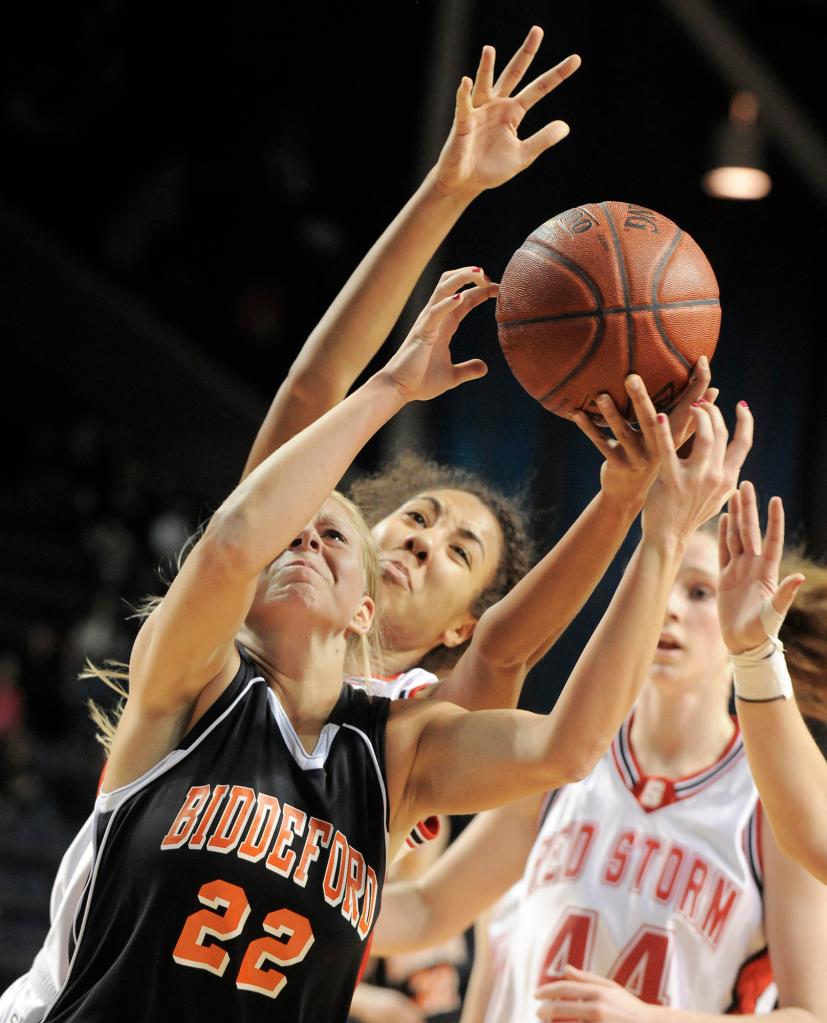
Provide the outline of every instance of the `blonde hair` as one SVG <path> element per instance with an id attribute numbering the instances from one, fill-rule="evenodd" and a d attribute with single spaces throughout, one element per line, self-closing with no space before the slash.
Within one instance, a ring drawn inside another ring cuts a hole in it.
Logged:
<path id="1" fill-rule="evenodd" d="M 803 715 L 827 723 L 827 566 L 805 555 L 801 547 L 784 552 L 780 570 L 781 579 L 793 573 L 801 573 L 807 578 L 801 586 L 780 630 L 780 637 L 785 646 L 786 658 L 793 683 L 796 699 Z"/>
<path id="2" fill-rule="evenodd" d="M 90 716 L 96 727 L 96 739 L 104 748 L 108 755 L 128 694 L 129 674 L 128 665 L 118 661 L 105 661 L 101 667 L 88 660 L 79 676 L 83 680 L 94 679 L 101 682 L 117 695 L 116 707 L 109 711 L 91 698 L 86 702 Z M 347 637 L 344 671 L 350 675 L 360 675 L 366 678 L 382 673 L 382 651 L 380 639 L 379 613 L 376 608 L 369 629 L 365 634 L 352 633 Z M 330 497 L 345 513 L 355 529 L 361 543 L 364 594 L 370 597 L 376 607 L 380 570 L 378 550 L 369 528 L 357 505 L 338 491 L 333 491 Z M 149 595 L 127 617 L 143 622 L 162 602 L 163 596 Z M 206 528 L 206 522 L 187 541 L 175 560 L 175 576 Z M 162 578 L 168 588 L 173 578 Z"/>

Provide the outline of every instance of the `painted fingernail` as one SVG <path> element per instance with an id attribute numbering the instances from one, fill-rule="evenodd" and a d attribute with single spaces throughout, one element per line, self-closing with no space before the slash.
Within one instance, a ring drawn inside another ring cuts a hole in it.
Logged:
<path id="1" fill-rule="evenodd" d="M 658 413 L 656 417 L 656 419 L 659 424 L 663 424 L 666 420 L 666 416 L 662 413 Z"/>
<path id="2" fill-rule="evenodd" d="M 481 267 L 473 267 L 472 270 L 472 272 L 482 272 L 482 271 Z"/>
<path id="3" fill-rule="evenodd" d="M 698 402 L 700 401 L 694 401 L 691 403 L 691 407 L 698 407 L 700 403 Z"/>
<path id="4" fill-rule="evenodd" d="M 454 300 L 458 300 L 462 298 L 461 293 L 457 292 L 452 296 Z"/>
<path id="5" fill-rule="evenodd" d="M 745 408 L 749 408 L 747 401 L 743 400 L 741 400 L 738 404 L 743 407 Z"/>

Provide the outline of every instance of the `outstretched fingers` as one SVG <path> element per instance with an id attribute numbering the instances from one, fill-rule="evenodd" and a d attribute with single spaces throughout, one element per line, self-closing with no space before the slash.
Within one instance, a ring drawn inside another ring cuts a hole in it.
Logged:
<path id="1" fill-rule="evenodd" d="M 451 296 L 469 284 L 481 284 L 486 285 L 490 283 L 487 278 L 483 269 L 478 266 L 468 266 L 453 270 L 446 271 L 442 274 L 430 299 L 431 304 Z"/>
<path id="2" fill-rule="evenodd" d="M 543 73 L 521 90 L 514 98 L 526 112 L 544 97 L 554 90 L 564 81 L 578 70 L 582 62 L 580 56 L 576 54 L 572 54 L 552 68 Z"/>
<path id="3" fill-rule="evenodd" d="M 459 324 L 471 310 L 497 293 L 495 286 L 486 283 L 480 286 L 471 288 L 461 292 L 453 293 L 439 300 L 432 300 L 417 324 L 416 334 L 424 341 L 436 341 L 441 337 L 448 343 Z"/>
<path id="4" fill-rule="evenodd" d="M 760 556 L 762 552 L 762 542 L 757 503 L 754 487 L 750 481 L 744 481 L 739 487 L 739 529 L 741 540 L 741 544 L 745 553 L 751 556 Z"/>
<path id="5" fill-rule="evenodd" d="M 521 148 L 526 167 L 531 165 L 541 154 L 567 137 L 570 132 L 569 124 L 561 120 L 555 120 L 521 142 Z"/>
<path id="6" fill-rule="evenodd" d="M 543 38 L 543 31 L 540 27 L 535 25 L 530 30 L 525 40 L 520 48 L 513 56 L 502 72 L 494 85 L 494 91 L 498 96 L 507 97 L 520 82 L 531 64 L 538 51 Z"/>
<path id="7" fill-rule="evenodd" d="M 709 394 L 709 386 L 711 374 L 707 357 L 703 356 L 698 359 L 689 382 L 682 395 L 669 416 L 672 430 L 678 448 L 688 439 L 694 426 L 694 420 L 690 410 L 694 403 L 702 399 L 713 401 Z"/>
<path id="8" fill-rule="evenodd" d="M 740 524 L 740 491 L 736 490 L 731 496 L 728 503 L 726 542 L 731 560 L 742 556 L 744 549 L 741 541 Z"/>
<path id="9" fill-rule="evenodd" d="M 657 451 L 657 440 L 656 436 L 657 420 L 657 413 L 641 377 L 636 374 L 632 374 L 625 379 L 624 385 L 631 402 L 640 433 L 643 438 L 645 447 L 648 453 L 653 453 Z"/>
<path id="10" fill-rule="evenodd" d="M 494 47 L 489 44 L 483 47 L 471 94 L 471 99 L 474 106 L 478 106 L 488 101 L 492 92 L 496 52 Z"/>
<path id="11" fill-rule="evenodd" d="M 723 512 L 718 519 L 718 529 L 717 533 L 718 543 L 718 557 L 720 570 L 723 571 L 729 564 L 731 560 L 727 539 L 727 532 L 729 524 L 729 512 Z"/>
<path id="12" fill-rule="evenodd" d="M 455 129 L 458 135 L 466 135 L 470 131 L 473 106 L 472 91 L 474 87 L 470 78 L 466 76 L 462 78 L 456 94 L 455 115 Z"/>
<path id="13" fill-rule="evenodd" d="M 733 478 L 733 486 L 737 486 L 737 479 L 746 457 L 750 450 L 753 442 L 754 422 L 752 414 L 746 401 L 740 401 L 736 406 L 736 425 L 734 433 L 726 452 L 724 463 L 725 470 Z"/>

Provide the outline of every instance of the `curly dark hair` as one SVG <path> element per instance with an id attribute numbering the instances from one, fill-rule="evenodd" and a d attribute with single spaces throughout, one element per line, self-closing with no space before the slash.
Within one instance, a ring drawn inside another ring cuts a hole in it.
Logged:
<path id="1" fill-rule="evenodd" d="M 534 544 L 530 535 L 525 496 L 521 494 L 507 496 L 476 473 L 460 467 L 442 464 L 413 451 L 403 451 L 374 474 L 354 479 L 347 488 L 348 496 L 356 503 L 371 526 L 389 515 L 413 496 L 437 489 L 455 489 L 471 493 L 489 508 L 500 527 L 503 540 L 503 550 L 494 578 L 488 587 L 478 594 L 470 610 L 476 618 L 510 591 L 527 572 L 534 562 Z M 439 646 L 430 651 L 421 662 L 422 667 L 437 674 L 443 673 L 455 665 L 471 640 L 455 647 Z"/>

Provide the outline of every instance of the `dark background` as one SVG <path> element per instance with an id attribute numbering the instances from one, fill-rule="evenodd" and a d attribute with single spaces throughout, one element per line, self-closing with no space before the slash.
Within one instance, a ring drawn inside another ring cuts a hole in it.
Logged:
<path id="1" fill-rule="evenodd" d="M 741 203 L 709 199 L 700 188 L 715 125 L 726 114 L 734 79 L 750 70 L 731 48 L 716 63 L 665 3 L 402 2 L 391 6 L 238 4 L 214 17 L 199 9 L 111 0 L 81 7 L 30 3 L 5 14 L 0 41 L 0 312 L 5 486 L 0 501 L 0 857 L 15 897 L 0 908 L 0 957 L 9 978 L 25 968 L 43 933 L 43 892 L 69 834 L 89 808 L 101 762 L 82 704 L 92 690 L 75 678 L 84 657 L 127 656 L 132 632 L 124 604 L 157 587 L 152 570 L 232 487 L 267 404 L 306 336 L 359 259 L 424 175 L 450 123 L 453 92 L 462 73 L 473 74 L 483 42 L 497 44 L 500 68 L 535 21 L 546 28 L 538 72 L 574 50 L 584 57 L 580 72 L 527 116 L 523 136 L 558 116 L 572 124 L 572 135 L 515 181 L 481 197 L 458 225 L 436 261 L 423 297 L 440 269 L 479 262 L 496 280 L 520 242 L 543 220 L 580 203 L 619 198 L 661 211 L 690 232 L 706 251 L 719 277 L 724 315 L 713 372 L 729 422 L 736 400 L 747 398 L 757 418 L 756 443 L 745 470 L 762 495 L 782 494 L 792 526 L 817 554 L 826 552 L 827 424 L 820 400 L 825 228 L 824 168 L 795 141 L 803 117 L 824 145 L 821 31 L 826 5 L 819 0 L 788 0 L 783 5 L 727 0 L 711 7 L 764 68 L 760 85 L 791 106 L 766 119 L 773 190 L 763 202 Z M 543 547 L 556 540 L 595 491 L 600 461 L 573 425 L 543 412 L 513 381 L 498 350 L 492 304 L 467 321 L 455 346 L 460 356 L 480 354 L 492 367 L 488 378 L 431 403 L 369 446 L 358 466 L 372 469 L 387 451 L 414 438 L 429 454 L 483 471 L 508 490 L 528 484 Z M 616 582 L 621 559 L 585 612 L 531 678 L 523 702 L 534 710 L 549 708 Z M 691 24 L 703 25 L 708 5 L 688 3 Z"/>

